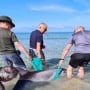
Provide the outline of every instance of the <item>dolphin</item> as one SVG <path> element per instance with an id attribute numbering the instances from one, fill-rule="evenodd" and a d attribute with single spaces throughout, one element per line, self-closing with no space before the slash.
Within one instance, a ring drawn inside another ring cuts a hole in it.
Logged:
<path id="1" fill-rule="evenodd" d="M 23 70 L 20 70 L 23 72 L 23 76 L 20 76 L 20 78 L 14 87 L 13 90 L 30 90 L 30 88 L 28 89 L 24 88 L 27 86 L 31 87 L 30 86 L 33 82 L 34 84 L 39 82 L 40 83 L 41 83 L 45 82 L 43 83 L 50 81 L 50 79 L 54 73 L 55 73 L 56 69 L 50 69 L 48 70 L 37 71 L 31 72 L 27 72 Z M 61 67 L 59 74 L 60 75 L 64 73 L 65 71 L 66 73 L 66 69 L 62 68 Z"/>
<path id="2" fill-rule="evenodd" d="M 31 71 L 33 72 L 26 70 L 25 70 L 21 68 L 17 67 L 18 68 L 13 69 L 13 72 L 9 74 L 12 76 L 12 79 L 15 78 L 18 73 L 20 76 L 20 77 L 13 89 L 14 90 L 25 90 L 25 86 L 28 85 L 32 84 L 30 83 L 34 83 L 38 82 L 36 83 L 41 82 L 45 82 L 50 81 L 50 79 L 54 74 L 56 72 L 57 68 L 53 68 L 39 71 Z M 0 81 L 0 90 L 5 90 L 4 86 L 3 85 L 1 82 L 4 80 L 2 78 Z M 60 71 L 57 73 L 60 75 L 67 70 L 63 68 L 60 68 Z"/>

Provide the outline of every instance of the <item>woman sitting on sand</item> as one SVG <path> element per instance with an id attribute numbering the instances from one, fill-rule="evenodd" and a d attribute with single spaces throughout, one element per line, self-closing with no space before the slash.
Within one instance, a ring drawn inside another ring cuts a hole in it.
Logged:
<path id="1" fill-rule="evenodd" d="M 69 80 L 72 76 L 72 69 L 74 68 L 78 68 L 78 72 L 77 76 L 82 79 L 84 76 L 84 64 L 88 64 L 88 63 L 90 60 L 90 31 L 86 31 L 84 27 L 83 26 L 79 26 L 75 28 L 74 33 L 72 36 L 69 40 L 65 48 L 64 48 L 62 53 L 61 56 L 59 63 L 59 65 L 62 65 L 63 62 L 65 57 L 69 51 L 73 44 L 74 46 L 75 44 L 75 50 L 73 54 L 71 56 L 71 60 L 70 58 L 69 64 L 67 68 L 67 78 L 69 78 Z"/>

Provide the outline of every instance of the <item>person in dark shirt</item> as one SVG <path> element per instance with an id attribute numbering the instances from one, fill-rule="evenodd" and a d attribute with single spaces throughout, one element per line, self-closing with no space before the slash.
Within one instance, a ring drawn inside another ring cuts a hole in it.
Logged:
<path id="1" fill-rule="evenodd" d="M 0 16 L 0 68 L 5 68 L 3 69 L 7 72 L 12 72 L 12 67 L 24 69 L 26 70 L 26 67 L 23 61 L 19 55 L 17 54 L 16 50 L 15 46 L 16 47 L 25 54 L 28 60 L 32 59 L 31 58 L 28 51 L 27 51 L 19 41 L 16 36 L 14 32 L 11 31 L 12 28 L 15 27 L 15 24 L 13 23 L 11 18 L 7 16 Z M 9 80 L 9 78 L 5 78 L 5 80 Z"/>
<path id="2" fill-rule="evenodd" d="M 29 52 L 32 57 L 36 56 L 42 59 L 42 64 L 45 64 L 45 56 L 42 50 L 43 49 L 45 48 L 43 40 L 43 35 L 47 30 L 47 24 L 43 23 L 40 23 L 38 26 L 37 30 L 31 32 L 30 39 L 30 48 Z"/>

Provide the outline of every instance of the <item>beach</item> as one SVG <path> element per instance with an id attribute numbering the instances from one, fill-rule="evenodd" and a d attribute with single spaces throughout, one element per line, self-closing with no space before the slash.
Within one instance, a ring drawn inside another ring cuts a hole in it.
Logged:
<path id="1" fill-rule="evenodd" d="M 90 88 L 90 65 L 87 65 L 85 68 L 85 76 L 83 80 L 81 80 L 76 77 L 77 70 L 76 68 L 73 72 L 74 77 L 73 75 L 72 79 L 67 79 L 66 77 L 66 73 L 63 74 L 65 75 L 62 75 L 57 79 L 53 81 L 43 82 L 39 82 L 31 83 L 28 85 L 27 86 L 25 90 L 89 90 Z M 45 53 L 47 65 L 48 64 L 52 66 L 54 66 L 58 64 L 58 60 L 60 57 L 60 55 L 62 51 L 65 46 L 65 43 L 66 45 L 68 38 L 73 34 L 70 32 L 62 32 L 58 33 L 46 33 L 44 36 L 44 42 L 46 47 L 44 51 Z M 28 51 L 29 49 L 29 37 L 30 33 L 18 33 L 16 34 L 21 43 L 25 46 Z M 6 90 L 12 90 L 12 89 L 16 83 L 19 77 L 18 75 L 16 78 L 12 80 L 5 83 L 4 82 Z M 65 59 L 64 64 L 62 66 L 63 68 L 67 68 L 68 63 L 70 58 L 70 56 L 73 52 L 73 49 L 75 48 L 72 48 L 69 53 Z M 31 67 L 29 62 L 23 54 L 21 55 L 28 69 L 30 70 Z"/>

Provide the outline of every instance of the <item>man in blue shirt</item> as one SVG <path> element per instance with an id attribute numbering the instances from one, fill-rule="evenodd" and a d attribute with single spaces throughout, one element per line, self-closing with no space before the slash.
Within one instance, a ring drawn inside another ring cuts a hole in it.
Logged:
<path id="1" fill-rule="evenodd" d="M 42 50 L 43 49 L 45 48 L 43 40 L 43 35 L 47 30 L 47 24 L 43 23 L 40 23 L 38 26 L 37 30 L 33 31 L 30 36 L 30 51 L 29 49 L 30 54 L 32 57 L 36 56 L 42 59 L 42 64 L 45 64 L 45 56 Z"/>

